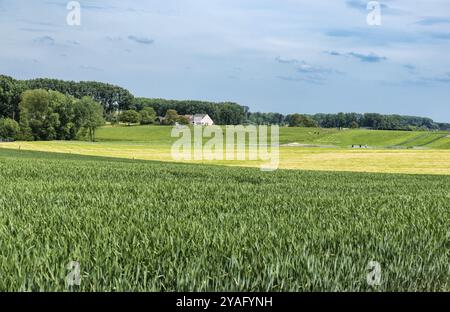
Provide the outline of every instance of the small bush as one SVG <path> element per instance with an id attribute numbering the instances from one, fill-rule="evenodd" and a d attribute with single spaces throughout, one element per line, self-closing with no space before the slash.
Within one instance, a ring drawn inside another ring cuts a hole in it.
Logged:
<path id="1" fill-rule="evenodd" d="M 14 120 L 9 118 L 4 118 L 0 119 L 0 138 L 3 139 L 17 139 L 20 133 L 20 127 L 18 123 Z"/>

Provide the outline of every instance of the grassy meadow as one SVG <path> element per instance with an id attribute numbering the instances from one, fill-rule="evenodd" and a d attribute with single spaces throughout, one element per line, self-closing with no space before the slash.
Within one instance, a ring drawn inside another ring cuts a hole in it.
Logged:
<path id="1" fill-rule="evenodd" d="M 408 131 L 394 131 L 355 129 L 338 130 L 338 129 L 295 128 L 282 127 L 280 130 L 280 144 L 297 143 L 309 144 L 321 146 L 321 145 L 347 148 L 354 144 L 361 144 L 379 148 L 396 147 L 404 147 L 402 148 L 414 147 L 450 149 L 450 132 Z M 101 142 L 142 142 L 151 143 L 157 145 L 171 145 L 177 138 L 171 138 L 171 133 L 172 127 L 162 126 L 107 126 L 100 129 L 97 134 L 97 140 Z"/>
<path id="2" fill-rule="evenodd" d="M 450 217 L 450 176 L 355 173 L 284 170 L 263 173 L 257 169 L 170 163 L 0 149 L 0 176 L 2 183 L 0 190 L 0 291 L 184 291 L 450 291 L 448 266 L 449 256 L 448 222 Z M 81 285 L 68 289 L 65 284 L 66 266 L 71 261 L 79 261 L 81 270 Z M 382 269 L 381 286 L 372 287 L 367 284 L 367 263 L 372 260 L 379 262 Z"/>
<path id="3" fill-rule="evenodd" d="M 432 174 L 450 174 L 450 138 L 448 132 L 422 132 L 354 130 L 296 128 L 280 128 L 280 163 L 279 168 L 288 169 L 385 173 Z M 27 150 L 110 157 L 133 159 L 167 161 L 172 162 L 171 149 L 172 144 L 177 139 L 171 137 L 171 127 L 157 126 L 107 126 L 98 130 L 96 143 L 76 141 L 64 142 L 59 141 L 45 142 L 28 142 L 0 143 L 0 148 Z M 261 165 L 261 161 L 189 161 L 196 163 L 251 167 L 257 167 Z M 353 144 L 369 145 L 370 149 L 351 149 Z"/>

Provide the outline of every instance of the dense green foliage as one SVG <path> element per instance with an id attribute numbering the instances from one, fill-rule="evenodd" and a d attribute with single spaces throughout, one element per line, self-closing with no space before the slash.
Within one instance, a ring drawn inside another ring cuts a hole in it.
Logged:
<path id="1" fill-rule="evenodd" d="M 282 114 L 278 113 L 269 113 L 255 112 L 252 112 L 248 113 L 248 118 L 247 122 L 251 124 L 262 125 L 282 125 L 289 124 L 286 122 L 286 118 L 287 117 Z"/>
<path id="2" fill-rule="evenodd" d="M 305 126 L 305 123 L 298 120 L 298 116 L 302 116 L 302 118 L 307 118 L 313 120 L 316 125 L 323 128 L 369 128 L 377 130 L 401 130 L 405 131 L 422 130 L 450 130 L 450 124 L 444 123 L 437 123 L 429 118 L 411 116 L 391 115 L 385 115 L 374 113 L 368 113 L 364 114 L 354 113 L 323 114 L 305 115 L 294 114 L 285 116 L 277 113 L 250 113 L 248 118 L 249 122 L 256 124 L 274 124 L 294 126 Z"/>
<path id="3" fill-rule="evenodd" d="M 97 102 L 101 103 L 106 115 L 120 109 L 121 110 L 130 108 L 133 100 L 133 95 L 128 91 L 120 87 L 108 84 L 96 82 L 79 82 L 50 79 L 16 80 L 7 76 L 0 75 L 0 117 L 8 117 L 19 121 L 19 105 L 22 93 L 27 90 L 40 89 L 57 91 L 65 95 L 70 95 L 78 99 L 80 99 L 86 96 L 94 98 Z"/>
<path id="4" fill-rule="evenodd" d="M 137 111 L 133 110 L 127 110 L 120 113 L 119 117 L 119 121 L 120 121 L 129 125 L 134 124 L 140 123 L 141 117 L 141 116 Z"/>
<path id="5" fill-rule="evenodd" d="M 80 99 L 85 96 L 91 97 L 102 104 L 105 116 L 108 121 L 116 123 L 118 112 L 131 109 L 139 112 L 145 108 L 153 108 L 157 116 L 165 116 L 169 109 L 175 110 L 181 115 L 207 114 L 219 125 L 234 125 L 247 123 L 258 124 L 273 124 L 297 126 L 295 114 L 285 116 L 279 113 L 263 113 L 259 112 L 251 113 L 248 107 L 229 102 L 217 103 L 202 101 L 183 101 L 159 99 L 135 98 L 128 90 L 114 85 L 97 82 L 79 82 L 50 79 L 37 79 L 20 81 L 6 76 L 0 76 L 0 117 L 7 117 L 19 121 L 19 106 L 21 95 L 25 90 L 36 89 L 53 90 Z M 309 116 L 301 115 L 305 118 L 312 119 L 321 128 L 356 128 L 360 127 L 384 130 L 450 130 L 450 124 L 444 123 L 436 123 L 430 118 L 394 115 L 384 115 L 373 113 L 362 114 L 354 113 L 340 113 L 336 114 L 318 114 Z M 305 125 L 301 121 L 299 125 Z"/>
<path id="6" fill-rule="evenodd" d="M 168 109 L 174 109 L 181 115 L 206 113 L 210 115 L 217 124 L 240 124 L 245 121 L 248 108 L 237 104 L 228 102 L 222 103 L 217 103 L 201 101 L 180 101 L 159 99 L 135 98 L 128 90 L 114 85 L 97 82 L 78 82 L 53 79 L 37 79 L 20 81 L 6 76 L 0 76 L 0 117 L 9 117 L 18 120 L 20 98 L 23 91 L 33 89 L 53 90 L 80 99 L 85 96 L 91 97 L 102 104 L 106 118 L 110 121 L 114 121 L 117 112 L 131 109 L 139 111 L 146 107 L 150 107 L 154 109 L 158 116 L 165 116 Z"/>
<path id="7" fill-rule="evenodd" d="M 10 118 L 18 120 L 19 116 L 19 104 L 21 99 L 21 95 L 25 88 L 22 82 L 17 81 L 10 77 L 6 76 L 0 75 L 0 117 Z"/>
<path id="8" fill-rule="evenodd" d="M 71 261 L 79 261 L 82 275 L 80 291 L 163 291 L 184 290 L 249 291 L 253 290 L 326 291 L 343 290 L 440 291 L 449 290 L 448 259 L 448 230 L 450 213 L 449 176 L 429 176 L 283 171 L 267 173 L 254 169 L 168 164 L 0 150 L 0 207 L 0 272 L 0 291 L 48 291 L 65 290 L 66 265 Z M 366 283 L 367 265 L 370 260 L 379 261 L 382 269 L 381 285 L 373 288 Z"/>
<path id="9" fill-rule="evenodd" d="M 233 125 L 242 124 L 246 119 L 248 108 L 239 105 L 235 103 L 216 103 L 200 101 L 182 101 L 158 99 L 139 98 L 135 98 L 134 103 L 136 109 L 140 110 L 146 107 L 150 107 L 154 109 L 158 116 L 165 116 L 168 110 L 175 110 L 180 115 L 207 114 L 214 120 L 215 124 L 224 125 Z"/>
<path id="10" fill-rule="evenodd" d="M 20 119 L 22 139 L 37 140 L 71 140 L 76 138 L 80 133 L 87 132 L 92 141 L 94 138 L 95 130 L 104 123 L 103 116 L 102 106 L 89 97 L 83 97 L 80 101 L 71 96 L 65 95 L 56 91 L 49 91 L 38 89 L 36 90 L 28 90 L 23 93 L 20 105 Z"/>
<path id="11" fill-rule="evenodd" d="M 311 116 L 317 122 L 320 127 L 329 128 L 351 128 L 357 125 L 360 127 L 364 127 L 379 130 L 439 130 L 440 126 L 431 119 L 427 118 L 411 116 L 389 115 L 385 115 L 373 113 L 360 114 L 354 113 L 339 113 L 337 114 L 318 114 Z"/>
<path id="12" fill-rule="evenodd" d="M 286 120 L 287 124 L 291 127 L 306 127 L 310 128 L 317 127 L 317 123 L 314 120 L 307 116 L 299 114 L 294 114 L 287 116 Z"/>
<path id="13" fill-rule="evenodd" d="M 170 110 L 167 110 L 166 114 L 162 120 L 161 124 L 166 125 L 174 125 L 178 123 L 179 124 L 188 125 L 189 123 L 189 119 L 185 116 L 179 115 L 177 111 L 172 109 L 168 109 Z"/>
<path id="14" fill-rule="evenodd" d="M 81 136 L 82 137 L 86 136 L 83 132 L 87 132 L 88 137 L 91 141 L 95 141 L 95 135 L 97 128 L 98 128 L 105 123 L 103 116 L 103 107 L 97 102 L 93 98 L 85 96 L 80 100 L 75 102 L 75 116 L 77 116 L 77 124 L 82 131 Z"/>
<path id="15" fill-rule="evenodd" d="M 18 139 L 20 134 L 20 127 L 18 123 L 14 120 L 9 118 L 1 118 L 0 121 L 0 139 Z"/>
<path id="16" fill-rule="evenodd" d="M 144 107 L 140 112 L 140 121 L 141 125 L 147 125 L 154 124 L 156 120 L 157 116 L 155 110 L 151 107 Z"/>
<path id="17" fill-rule="evenodd" d="M 446 131 L 450 131 L 450 124 L 448 123 L 438 123 L 439 128 L 442 130 Z"/>
<path id="18" fill-rule="evenodd" d="M 23 81 L 27 89 L 39 89 L 52 90 L 73 96 L 80 99 L 86 96 L 91 97 L 98 102 L 102 104 L 105 113 L 110 113 L 119 110 L 125 110 L 131 107 L 134 97 L 128 90 L 114 85 L 90 81 L 83 81 L 79 82 L 58 80 L 54 79 L 36 79 L 32 80 Z"/>

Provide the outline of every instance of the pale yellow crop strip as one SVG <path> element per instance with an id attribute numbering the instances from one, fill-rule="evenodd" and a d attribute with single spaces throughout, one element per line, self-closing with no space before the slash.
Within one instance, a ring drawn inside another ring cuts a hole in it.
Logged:
<path id="1" fill-rule="evenodd" d="M 394 150 L 382 149 L 356 150 L 341 148 L 333 148 L 280 147 L 280 169 L 296 169 L 307 170 L 367 172 L 421 174 L 437 174 L 450 175 L 450 150 Z M 148 143 L 110 142 L 91 143 L 87 142 L 65 142 L 53 141 L 51 142 L 26 142 L 0 143 L 0 148 L 60 153 L 133 159 L 175 162 L 172 158 L 170 145 L 153 145 Z M 193 163 L 215 164 L 233 166 L 260 167 L 261 161 L 185 161 Z"/>

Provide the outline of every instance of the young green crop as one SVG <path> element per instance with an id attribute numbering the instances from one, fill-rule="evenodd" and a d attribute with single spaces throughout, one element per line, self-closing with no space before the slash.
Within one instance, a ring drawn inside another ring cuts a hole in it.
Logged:
<path id="1" fill-rule="evenodd" d="M 312 128 L 300 128 L 280 127 L 280 144 L 294 143 L 309 144 L 321 146 L 351 147 L 353 145 L 367 145 L 371 147 L 383 148 L 395 146 L 404 148 L 413 147 L 444 149 L 450 148 L 450 141 L 449 132 L 443 131 L 434 132 L 428 131 L 394 131 L 382 130 L 350 129 L 342 130 L 334 129 Z M 171 138 L 171 133 L 172 127 L 162 126 L 106 126 L 98 130 L 97 140 L 104 142 L 115 142 L 119 141 L 136 142 L 144 142 L 161 145 L 171 145 L 177 138 Z"/>
<path id="2" fill-rule="evenodd" d="M 0 291 L 329 291 L 449 291 L 449 276 L 448 239 L 450 208 L 450 176 L 404 175 L 286 171 L 264 172 L 254 169 L 175 164 L 4 150 L 0 151 Z M 67 264 L 72 261 L 80 262 L 81 286 L 66 287 Z M 381 263 L 381 286 L 369 286 L 367 282 L 367 263 L 372 260 Z"/>

